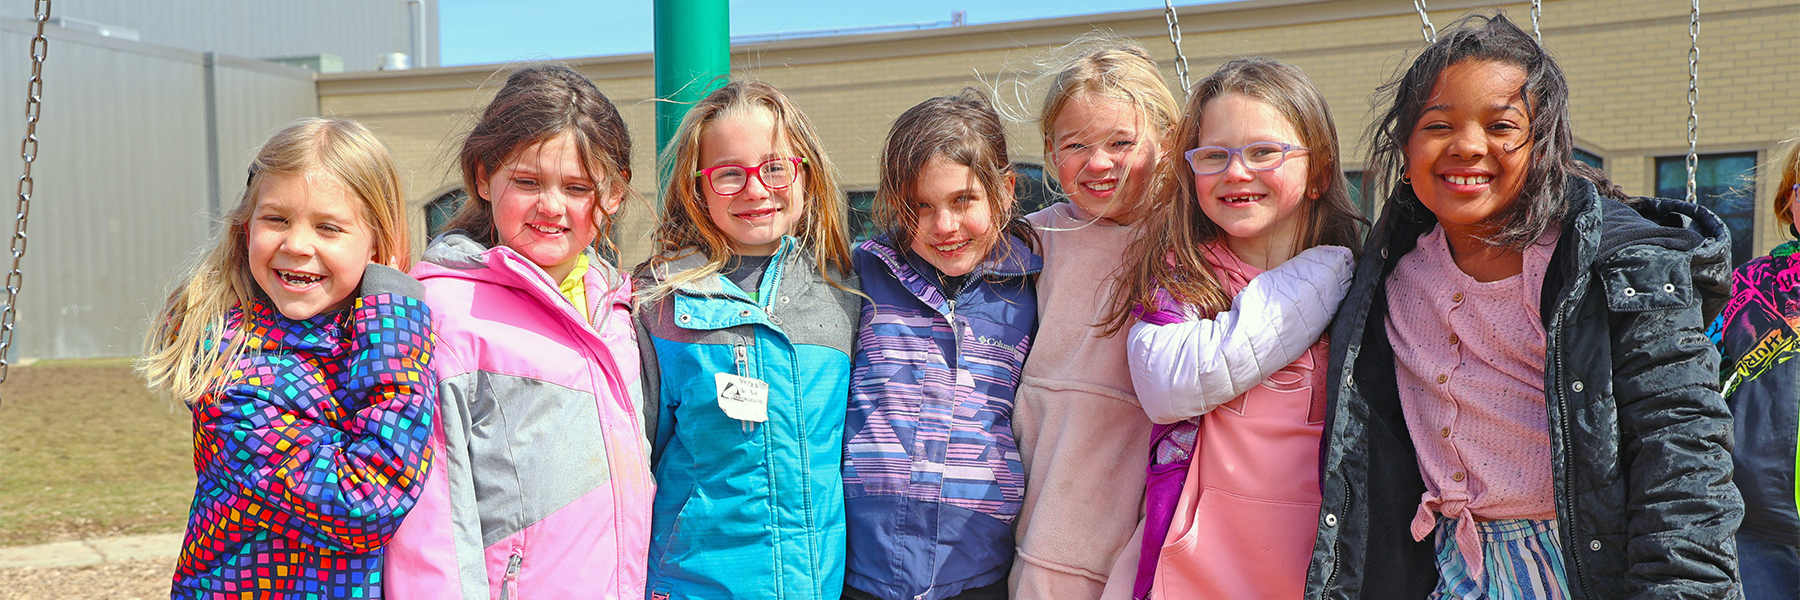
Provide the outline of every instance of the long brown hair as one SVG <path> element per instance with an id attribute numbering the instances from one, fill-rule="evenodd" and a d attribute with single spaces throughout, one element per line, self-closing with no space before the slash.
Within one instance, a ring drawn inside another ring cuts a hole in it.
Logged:
<path id="1" fill-rule="evenodd" d="M 462 230 L 476 241 L 492 248 L 503 244 L 494 223 L 492 200 L 481 196 L 482 178 L 491 176 L 525 150 L 566 133 L 571 135 L 587 177 L 595 181 L 599 189 L 625 199 L 632 197 L 630 160 L 631 144 L 625 122 L 614 104 L 586 77 L 566 66 L 553 64 L 523 66 L 512 73 L 485 109 L 457 154 L 468 198 L 446 226 L 447 230 Z M 616 255 L 610 234 L 619 214 L 610 214 L 596 201 L 594 221 L 600 228 L 590 247 Z"/>
<path id="2" fill-rule="evenodd" d="M 705 183 L 698 177 L 688 175 L 698 170 L 701 140 L 706 127 L 719 120 L 757 110 L 767 111 L 774 119 L 777 137 L 801 157 L 806 209 L 791 234 L 798 238 L 801 247 L 813 253 L 817 269 L 826 282 L 840 286 L 833 272 L 848 272 L 850 264 L 846 201 L 838 186 L 835 170 L 812 124 L 785 93 L 768 84 L 755 81 L 736 81 L 719 88 L 693 106 L 685 115 L 677 131 L 662 152 L 658 167 L 670 174 L 663 191 L 663 215 L 654 235 L 655 252 L 638 270 L 652 269 L 699 251 L 708 261 L 702 267 L 674 275 L 668 280 L 639 293 L 639 304 L 650 303 L 689 282 L 716 275 L 732 255 L 730 238 L 711 221 L 699 187 Z"/>
<path id="3" fill-rule="evenodd" d="M 958 95 L 931 98 L 909 109 L 897 118 L 887 137 L 880 158 L 880 182 L 873 203 L 875 221 L 901 249 L 911 244 L 918 218 L 911 199 L 916 195 L 921 173 L 934 156 L 968 168 L 986 196 L 995 226 L 990 229 L 992 238 L 1010 234 L 1036 249 L 1036 235 L 1030 224 L 1024 221 L 1017 208 L 1012 187 L 1006 184 L 1013 173 L 1008 157 L 1003 122 L 985 94 L 975 88 L 964 88 Z"/>
<path id="4" fill-rule="evenodd" d="M 216 384 L 224 366 L 241 354 L 238 335 L 229 348 L 224 346 L 227 312 L 266 296 L 252 277 L 246 228 L 256 209 L 262 186 L 273 178 L 302 176 L 316 170 L 335 179 L 360 200 L 360 212 L 374 236 L 375 261 L 404 270 L 409 267 L 409 246 L 402 188 L 397 168 L 387 148 L 363 125 L 347 118 L 302 118 L 272 135 L 258 151 L 250 167 L 246 188 L 235 207 L 223 217 L 218 242 L 180 281 L 148 328 L 141 357 L 134 366 L 150 388 L 195 403 Z"/>
<path id="5" fill-rule="evenodd" d="M 1154 290 L 1163 288 L 1179 302 L 1198 306 L 1206 318 L 1229 308 L 1232 301 L 1206 260 L 1202 246 L 1222 239 L 1225 232 L 1200 209 L 1195 189 L 1195 176 L 1182 155 L 1198 146 L 1204 111 L 1210 101 L 1228 94 L 1241 94 L 1275 108 L 1296 130 L 1308 153 L 1307 193 L 1317 192 L 1317 199 L 1304 200 L 1306 207 L 1298 241 L 1301 249 L 1325 244 L 1357 249 L 1366 221 L 1351 202 L 1340 166 L 1339 147 L 1333 116 L 1322 94 L 1298 67 L 1265 58 L 1246 58 L 1227 62 L 1197 84 L 1158 173 L 1151 211 L 1126 255 L 1118 289 L 1103 325 L 1108 336 L 1129 325 L 1133 307 L 1154 305 Z"/>

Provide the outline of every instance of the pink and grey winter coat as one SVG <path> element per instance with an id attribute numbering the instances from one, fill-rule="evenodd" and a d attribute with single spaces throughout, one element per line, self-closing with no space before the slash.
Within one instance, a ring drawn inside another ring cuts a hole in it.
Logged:
<path id="1" fill-rule="evenodd" d="M 880 598 L 937 600 L 1005 580 L 1015 555 L 1012 528 L 1026 492 L 1024 471 L 1012 430 L 1014 397 L 1037 326 L 1037 300 L 1032 275 L 1042 269 L 1042 261 L 1019 239 L 1007 236 L 954 293 L 943 288 L 937 269 L 915 254 L 898 248 L 885 236 L 862 243 L 852 258 L 868 300 L 863 305 L 846 427 L 844 476 L 849 551 L 846 584 Z"/>
<path id="2" fill-rule="evenodd" d="M 171 593 L 173 598 L 381 598 L 383 547 L 419 496 L 421 478 L 433 456 L 427 443 L 436 405 L 436 379 L 428 365 L 432 358 L 431 313 L 420 299 L 420 285 L 395 269 L 370 264 L 352 307 L 300 321 L 284 318 L 262 299 L 227 315 L 226 349 L 234 342 L 243 345 L 243 355 L 229 365 L 220 385 L 193 404 L 197 487 Z"/>
<path id="3" fill-rule="evenodd" d="M 642 598 L 653 486 L 646 457 L 646 442 L 637 412 L 639 358 L 629 313 L 631 286 L 617 271 L 590 255 L 584 316 L 561 295 L 550 276 L 508 247 L 488 248 L 455 231 L 436 240 L 413 272 L 425 285 L 441 341 L 435 367 L 442 380 L 440 420 L 432 439 L 439 458 L 426 479 L 424 497 L 390 544 L 386 588 L 390 598 Z"/>

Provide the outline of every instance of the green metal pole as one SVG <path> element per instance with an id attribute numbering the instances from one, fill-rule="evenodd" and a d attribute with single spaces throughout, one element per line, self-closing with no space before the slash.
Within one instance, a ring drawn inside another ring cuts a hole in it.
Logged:
<path id="1" fill-rule="evenodd" d="M 660 151 L 674 135 L 690 106 L 726 83 L 730 72 L 729 5 L 727 0 L 654 0 L 654 56 L 655 75 L 657 147 Z"/>

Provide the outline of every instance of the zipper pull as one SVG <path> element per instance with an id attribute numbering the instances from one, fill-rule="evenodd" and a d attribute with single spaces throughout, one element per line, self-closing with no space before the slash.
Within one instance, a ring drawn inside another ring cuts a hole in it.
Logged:
<path id="1" fill-rule="evenodd" d="M 507 569 L 503 578 L 499 596 L 503 600 L 516 600 L 517 596 L 516 582 L 522 561 L 522 557 L 516 550 L 509 558 Z"/>

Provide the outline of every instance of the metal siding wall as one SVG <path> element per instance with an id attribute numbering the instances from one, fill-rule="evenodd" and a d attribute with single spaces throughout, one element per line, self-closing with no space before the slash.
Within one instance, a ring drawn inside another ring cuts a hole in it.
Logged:
<path id="1" fill-rule="evenodd" d="M 220 209 L 222 213 L 232 210 L 244 191 L 247 169 L 255 153 L 268 136 L 295 119 L 319 115 L 318 100 L 311 76 L 301 79 L 233 66 L 228 56 L 216 67 L 217 115 Z"/>
<path id="2" fill-rule="evenodd" d="M 347 71 L 375 70 L 380 52 L 412 52 L 407 0 L 316 0 L 275 2 L 234 0 L 86 0 L 79 2 L 56 2 L 52 14 L 139 30 L 141 42 L 255 58 L 265 58 L 326 53 L 342 56 Z M 0 16 L 27 20 L 32 9 L 30 2 L 6 2 Z"/>
<path id="3" fill-rule="evenodd" d="M 210 243 L 204 65 L 201 54 L 67 32 L 52 33 L 46 65 L 39 156 L 34 166 L 35 186 L 14 357 L 64 358 L 136 355 L 148 315 L 159 308 L 172 282 Z M 316 114 L 316 94 L 310 81 L 227 67 L 220 69 L 220 131 L 225 143 L 253 149 L 270 130 L 302 114 Z M 24 87 L 29 71 L 28 45 L 17 21 L 0 24 L 0 172 L 0 188 L 0 237 L 10 237 L 14 184 L 21 164 L 16 150 L 23 133 Z M 244 148 L 221 147 L 222 168 L 239 172 L 232 193 L 241 192 Z"/>

